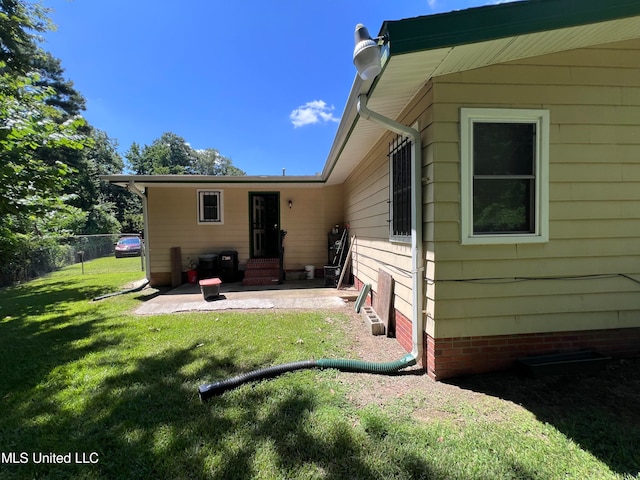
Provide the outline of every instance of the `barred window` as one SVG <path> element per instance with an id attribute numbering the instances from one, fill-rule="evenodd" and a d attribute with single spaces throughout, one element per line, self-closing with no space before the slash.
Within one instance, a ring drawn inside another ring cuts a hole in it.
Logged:
<path id="1" fill-rule="evenodd" d="M 216 191 L 198 190 L 198 224 L 222 224 L 223 217 L 222 216 L 222 191 Z"/>
<path id="2" fill-rule="evenodd" d="M 412 194 L 411 181 L 411 167 L 412 145 L 410 139 L 399 136 L 389 144 L 390 174 L 390 237 L 396 240 L 405 241 L 411 237 L 411 198 Z"/>

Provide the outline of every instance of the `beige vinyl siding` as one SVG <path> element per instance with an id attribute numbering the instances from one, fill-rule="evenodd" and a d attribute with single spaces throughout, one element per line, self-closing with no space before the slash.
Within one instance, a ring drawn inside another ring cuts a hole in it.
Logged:
<path id="1" fill-rule="evenodd" d="M 197 217 L 197 189 L 190 187 L 152 187 L 148 189 L 148 208 L 149 212 L 148 235 L 148 245 L 150 260 L 150 270 L 152 274 L 171 272 L 170 251 L 171 247 L 180 247 L 183 266 L 186 270 L 190 258 L 197 262 L 199 254 L 218 253 L 224 250 L 237 250 L 240 259 L 246 259 L 249 253 L 249 242 L 248 197 L 246 192 L 242 190 L 212 186 L 210 190 L 223 190 L 224 225 L 199 225 Z"/>
<path id="2" fill-rule="evenodd" d="M 350 224 L 351 232 L 357 239 L 353 252 L 353 273 L 362 283 L 370 283 L 374 291 L 378 290 L 377 281 L 379 269 L 383 269 L 392 275 L 395 281 L 394 294 L 394 308 L 411 320 L 412 313 L 411 247 L 409 243 L 390 241 L 389 222 L 389 190 L 390 184 L 389 143 L 396 135 L 391 133 L 384 136 L 372 149 L 346 181 L 344 186 L 345 208 L 345 220 Z M 424 186 L 423 187 L 423 202 L 425 206 L 423 213 L 425 234 L 427 238 L 432 228 L 434 198 L 430 188 L 432 175 L 433 149 L 428 139 L 431 126 L 431 111 L 432 95 L 430 83 L 416 95 L 410 107 L 404 111 L 398 119 L 402 124 L 413 126 L 417 123 L 422 135 L 423 149 L 422 153 Z M 427 242 L 425 255 L 428 270 L 433 268 L 432 242 Z M 432 288 L 427 287 L 427 309 L 432 308 L 434 296 Z"/>
<path id="3" fill-rule="evenodd" d="M 352 259 L 353 273 L 361 282 L 371 284 L 373 289 L 377 291 L 378 270 L 382 268 L 393 275 L 395 282 L 395 307 L 406 315 L 410 315 L 410 279 L 406 276 L 411 264 L 410 249 L 406 244 L 389 242 L 389 178 L 388 143 L 392 137 L 388 136 L 376 144 L 368 156 L 351 175 L 345 184 L 346 221 L 350 224 L 350 234 L 356 237 Z"/>
<path id="4" fill-rule="evenodd" d="M 434 154 L 436 158 L 434 195 L 436 200 L 434 228 L 437 296 L 433 317 L 428 324 L 428 333 L 439 338 L 640 326 L 640 285 L 617 274 L 640 277 L 640 41 L 629 41 L 592 48 L 555 54 L 439 77 L 434 80 Z M 549 243 L 533 245 L 460 245 L 460 223 L 459 186 L 455 177 L 459 162 L 459 116 L 461 107 L 549 109 L 551 121 L 550 138 Z M 584 276 L 611 275 L 606 278 L 544 279 L 548 277 Z M 516 277 L 537 277 L 541 279 L 526 281 L 510 281 Z"/>
<path id="5" fill-rule="evenodd" d="M 342 187 L 305 186 L 280 189 L 213 185 L 205 188 L 184 186 L 164 187 L 149 187 L 148 192 L 149 220 L 147 245 L 150 257 L 150 272 L 154 278 L 168 280 L 170 271 L 170 248 L 181 247 L 183 269 L 188 266 L 189 259 L 197 260 L 199 255 L 230 250 L 237 250 L 241 269 L 250 256 L 249 206 L 249 192 L 278 192 L 280 196 L 280 212 L 281 228 L 288 232 L 285 238 L 285 269 L 300 270 L 306 265 L 313 265 L 320 269 L 327 261 L 327 234 L 335 224 L 344 225 L 342 210 Z M 197 221 L 197 189 L 222 190 L 224 224 L 199 225 Z M 288 200 L 292 200 L 292 209 L 288 207 Z"/>
<path id="6" fill-rule="evenodd" d="M 328 240 L 327 235 L 336 224 L 343 226 L 342 199 L 342 186 L 287 189 L 280 192 L 281 203 L 281 228 L 287 231 L 284 243 L 285 251 L 285 270 L 299 270 L 304 269 L 305 265 L 314 265 L 316 269 L 320 269 L 327 264 L 328 256 Z M 293 201 L 292 209 L 288 208 L 288 199 Z"/>

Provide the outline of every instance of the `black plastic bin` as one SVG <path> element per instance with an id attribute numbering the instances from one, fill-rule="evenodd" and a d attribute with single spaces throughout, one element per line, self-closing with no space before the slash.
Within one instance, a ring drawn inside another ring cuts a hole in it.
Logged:
<path id="1" fill-rule="evenodd" d="M 233 282 L 238 280 L 238 252 L 229 250 L 230 251 L 224 251 L 219 254 L 220 275 L 221 279 L 227 282 Z"/>
<path id="2" fill-rule="evenodd" d="M 199 256 L 199 278 L 203 279 L 216 277 L 218 273 L 219 268 L 218 266 L 219 262 L 217 254 L 207 254 Z"/>

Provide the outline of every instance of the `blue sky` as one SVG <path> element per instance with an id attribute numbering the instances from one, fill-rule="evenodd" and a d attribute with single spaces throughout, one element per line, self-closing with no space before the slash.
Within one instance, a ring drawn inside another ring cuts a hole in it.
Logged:
<path id="1" fill-rule="evenodd" d="M 352 63 L 353 32 L 357 23 L 365 24 L 373 36 L 377 34 L 384 20 L 394 20 L 490 4 L 501 3 L 496 0 L 316 0 L 171 0 L 44 0 L 43 4 L 53 10 L 50 15 L 58 29 L 46 34 L 44 47 L 61 60 L 66 75 L 87 100 L 85 116 L 90 123 L 117 141 L 123 154 L 133 143 L 150 144 L 164 132 L 175 132 L 197 149 L 214 148 L 250 175 L 281 175 L 283 167 L 288 175 L 312 175 L 322 170 L 356 73 Z"/>

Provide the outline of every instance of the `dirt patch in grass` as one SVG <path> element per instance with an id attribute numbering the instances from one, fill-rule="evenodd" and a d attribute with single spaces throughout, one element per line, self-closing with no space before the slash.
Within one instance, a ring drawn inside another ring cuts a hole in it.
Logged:
<path id="1" fill-rule="evenodd" d="M 580 438 L 589 437 L 589 424 L 594 432 L 608 431 L 613 425 L 627 425 L 640 435 L 640 410 L 637 406 L 637 400 L 640 396 L 640 358 L 619 360 L 615 359 L 599 373 L 587 375 L 531 378 L 512 371 L 473 376 L 436 383 L 425 374 L 421 366 L 411 367 L 394 376 L 367 374 L 339 373 L 338 378 L 347 388 L 349 399 L 358 407 L 372 404 L 387 405 L 400 399 L 416 420 L 429 421 L 434 419 L 483 418 L 489 421 L 508 421 L 512 413 L 529 411 L 540 420 L 559 425 L 569 433 Z M 370 335 L 360 315 L 353 312 L 353 305 L 345 309 L 348 317 L 344 333 L 350 344 L 354 358 L 377 362 L 396 360 L 407 354 L 396 339 Z"/>
<path id="2" fill-rule="evenodd" d="M 399 400 L 405 407 L 413 411 L 414 418 L 426 421 L 439 418 L 455 418 L 460 415 L 459 406 L 473 404 L 480 410 L 481 415 L 496 414 L 495 401 L 489 395 L 460 387 L 456 385 L 442 382 L 436 382 L 426 375 L 420 364 L 403 370 L 394 375 L 338 373 L 338 381 L 347 388 L 349 400 L 359 407 L 375 404 L 384 406 Z M 344 310 L 348 320 L 344 325 L 344 334 L 348 340 L 353 358 L 374 362 L 383 362 L 399 360 L 407 353 L 395 338 L 390 338 L 385 335 L 373 336 L 368 330 L 360 315 L 355 312 L 351 304 Z"/>
<path id="3" fill-rule="evenodd" d="M 358 409 L 375 403 L 399 420 L 408 419 L 417 425 L 441 422 L 448 427 L 464 433 L 482 424 L 491 431 L 497 429 L 511 436 L 513 443 L 532 434 L 543 446 L 548 444 L 548 435 L 566 439 L 605 463 L 610 470 L 620 475 L 637 476 L 640 472 L 640 410 L 637 405 L 640 394 L 640 358 L 628 359 L 614 359 L 598 373 L 572 376 L 553 376 L 534 378 L 512 371 L 472 376 L 448 381 L 434 382 L 419 367 L 413 367 L 395 376 L 364 374 L 338 373 L 337 378 L 344 386 L 350 400 Z M 370 335 L 359 315 L 350 310 L 344 329 L 352 349 L 353 357 L 371 361 L 392 361 L 406 354 L 396 339 Z"/>

